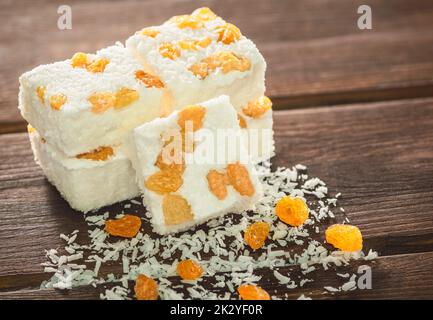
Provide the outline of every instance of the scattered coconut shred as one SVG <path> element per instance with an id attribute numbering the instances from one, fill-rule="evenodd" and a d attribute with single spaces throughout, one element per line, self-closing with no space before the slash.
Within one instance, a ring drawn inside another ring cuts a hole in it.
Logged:
<path id="1" fill-rule="evenodd" d="M 172 235 L 161 236 L 138 233 L 133 239 L 122 239 L 111 237 L 104 231 L 105 221 L 109 218 L 119 218 L 124 214 L 89 215 L 85 217 L 88 227 L 89 244 L 80 244 L 75 241 L 79 232 L 77 229 L 68 235 L 59 235 L 65 242 L 64 250 L 52 249 L 46 251 L 47 262 L 43 263 L 45 272 L 53 273 L 51 279 L 42 283 L 40 288 L 70 289 L 74 287 L 85 286 L 102 287 L 101 299 L 134 299 L 133 285 L 137 275 L 143 274 L 158 281 L 160 299 L 238 299 L 237 287 L 242 284 L 257 284 L 265 272 L 269 276 L 273 276 L 279 284 L 291 289 L 299 288 L 312 281 L 312 273 L 320 268 L 328 270 L 329 266 L 339 267 L 348 265 L 351 260 L 371 260 L 377 258 L 377 253 L 370 250 L 367 255 L 361 251 L 352 253 L 337 251 L 330 251 L 314 238 L 320 239 L 320 228 L 325 226 L 324 221 L 336 218 L 331 209 L 338 209 L 337 200 L 340 194 L 330 197 L 325 183 L 317 178 L 309 178 L 304 165 L 298 165 L 290 169 L 281 167 L 272 172 L 270 163 L 266 162 L 256 166 L 264 189 L 264 197 L 256 206 L 256 211 L 223 217 L 207 222 L 207 233 L 199 227 L 195 230 Z M 275 205 L 279 199 L 287 195 L 306 198 L 310 210 L 309 219 L 300 227 L 291 227 L 279 221 L 274 212 Z M 260 250 L 253 251 L 244 243 L 243 234 L 249 224 L 257 221 L 265 221 L 271 225 L 270 235 L 264 246 Z M 177 262 L 184 259 L 193 259 L 198 261 L 205 270 L 203 277 L 195 281 L 181 281 L 176 273 Z M 346 278 L 348 282 L 337 288 L 325 286 L 323 292 L 331 293 L 356 289 L 355 274 L 336 274 L 341 278 Z M 128 212 L 133 205 L 143 207 L 139 201 L 131 200 L 124 207 Z M 286 267 L 297 268 L 300 274 L 292 278 Z M 270 292 L 272 299 L 281 299 L 283 294 L 276 292 Z M 341 207 L 338 215 L 344 215 L 342 223 L 349 222 Z M 143 223 L 148 225 L 150 218 L 147 212 L 146 217 L 142 217 Z M 311 299 L 303 294 L 297 299 Z"/>

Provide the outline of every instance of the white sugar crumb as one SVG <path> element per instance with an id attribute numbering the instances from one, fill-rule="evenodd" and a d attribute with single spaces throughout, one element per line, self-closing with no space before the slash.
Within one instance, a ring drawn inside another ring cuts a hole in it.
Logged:
<path id="1" fill-rule="evenodd" d="M 346 218 L 333 214 L 329 207 L 338 208 L 339 193 L 330 197 L 324 181 L 307 175 L 305 166 L 300 165 L 290 168 L 278 168 L 273 172 L 270 167 L 270 162 L 257 166 L 257 171 L 263 186 L 264 196 L 256 206 L 256 210 L 235 216 L 227 216 L 212 220 L 207 223 L 207 232 L 199 228 L 193 231 L 157 237 L 139 232 L 133 239 L 123 239 L 110 236 L 104 231 L 105 220 L 123 216 L 120 212 L 107 212 L 97 215 L 88 215 L 84 217 L 88 227 L 87 234 L 90 241 L 81 244 L 77 239 L 79 232 L 75 230 L 69 234 L 60 234 L 65 246 L 61 249 L 51 249 L 46 251 L 46 262 L 42 263 L 45 272 L 54 274 L 51 279 L 42 283 L 41 288 L 69 289 L 79 286 L 93 286 L 104 292 L 100 294 L 100 299 L 115 300 L 134 299 L 133 284 L 139 273 L 155 279 L 158 283 L 160 299 L 239 299 L 237 288 L 242 284 L 260 284 L 264 273 L 287 290 L 300 289 L 314 280 L 313 274 L 320 270 L 327 270 L 331 267 L 342 268 L 348 265 L 353 260 L 372 260 L 377 258 L 377 253 L 371 250 L 366 254 L 359 252 L 353 253 L 329 250 L 321 241 L 318 235 L 326 229 L 325 221 Z M 311 217 L 300 227 L 291 227 L 279 221 L 274 212 L 275 205 L 284 195 L 301 196 L 308 202 Z M 265 221 L 271 226 L 268 240 L 260 250 L 253 251 L 244 243 L 243 232 L 249 224 L 258 221 Z M 204 270 L 204 276 L 197 281 L 180 281 L 176 272 L 177 263 L 184 259 L 193 259 L 199 261 Z M 355 278 L 346 273 L 336 273 L 336 277 L 343 278 L 346 282 L 337 288 L 329 286 L 323 288 L 329 293 L 356 290 Z M 130 200 L 122 207 L 129 210 L 130 215 L 134 205 L 142 208 L 142 203 L 136 200 Z M 287 299 L 288 295 L 274 292 L 271 299 Z M 100 271 L 116 267 L 112 272 L 107 274 Z M 312 299 L 301 294 L 299 300 Z M 149 223 L 148 219 L 144 218 L 143 224 Z"/>

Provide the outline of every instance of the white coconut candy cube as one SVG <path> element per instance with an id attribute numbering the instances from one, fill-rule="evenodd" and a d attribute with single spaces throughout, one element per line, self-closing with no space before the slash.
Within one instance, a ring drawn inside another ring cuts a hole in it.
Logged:
<path id="1" fill-rule="evenodd" d="M 131 163 L 120 148 L 113 148 L 109 151 L 105 150 L 99 150 L 100 153 L 84 154 L 79 157 L 69 157 L 62 152 L 53 147 L 33 129 L 29 127 L 29 135 L 36 162 L 40 165 L 47 178 L 58 190 L 62 196 L 69 204 L 73 209 L 84 212 L 90 211 L 121 201 L 135 197 L 139 195 L 139 190 L 135 181 L 135 172 L 131 165 Z"/>
<path id="2" fill-rule="evenodd" d="M 69 156 L 73 157 L 81 153 L 89 152 L 103 146 L 117 146 L 130 131 L 139 124 L 159 116 L 161 100 L 163 93 L 159 79 L 143 72 L 142 66 L 124 46 L 119 44 L 101 50 L 94 54 L 76 54 L 73 58 L 63 61 L 41 66 L 23 74 L 20 78 L 19 108 L 23 117 L 37 130 L 40 135 L 54 147 Z"/>
<path id="3" fill-rule="evenodd" d="M 250 149 L 250 153 L 256 161 L 270 158 L 274 153 L 272 110 L 268 107 L 252 114 L 243 112 L 249 104 L 261 98 L 265 92 L 265 76 L 266 64 L 264 59 L 255 45 L 251 40 L 242 35 L 238 28 L 228 23 L 207 8 L 201 8 L 194 11 L 191 15 L 177 16 L 172 18 L 160 26 L 149 27 L 137 32 L 126 41 L 126 47 L 131 50 L 143 65 L 146 71 L 158 75 L 166 86 L 166 97 L 163 107 L 165 115 L 186 105 L 193 104 L 223 95 L 228 95 L 242 120 L 247 137 L 250 131 L 264 130 L 259 135 L 264 142 L 258 150 Z M 254 144 L 257 139 L 254 133 L 251 137 Z"/>
<path id="4" fill-rule="evenodd" d="M 182 231 L 202 223 L 210 219 L 230 213 L 235 213 L 254 208 L 255 203 L 262 197 L 262 189 L 253 164 L 245 146 L 240 129 L 236 111 L 231 104 L 228 95 L 220 97 L 188 107 L 165 118 L 160 118 L 144 124 L 134 129 L 128 142 L 127 152 L 137 173 L 137 181 L 143 195 L 144 203 L 151 214 L 154 231 L 160 234 Z"/>

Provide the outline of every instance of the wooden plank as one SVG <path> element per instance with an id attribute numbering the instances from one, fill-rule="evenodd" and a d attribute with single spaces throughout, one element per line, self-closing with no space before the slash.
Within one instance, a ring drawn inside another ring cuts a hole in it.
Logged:
<path id="1" fill-rule="evenodd" d="M 317 176 L 327 182 L 332 193 L 342 192 L 341 204 L 354 224 L 359 226 L 365 236 L 365 247 L 379 250 L 380 255 L 395 255 L 406 253 L 433 251 L 433 202 L 433 185 L 430 180 L 433 175 L 433 99 L 421 99 L 410 101 L 392 102 L 324 108 L 314 108 L 302 110 L 276 111 L 275 118 L 277 156 L 274 160 L 274 165 L 292 166 L 297 163 L 307 164 L 311 176 Z M 63 241 L 57 237 L 61 233 L 69 233 L 76 228 L 81 230 L 79 242 L 86 241 L 86 227 L 81 215 L 73 211 L 43 176 L 41 171 L 33 161 L 26 133 L 0 135 L 0 250 L 2 258 L 0 264 L 0 291 L 38 287 L 41 281 L 50 276 L 42 273 L 40 263 L 44 261 L 44 250 L 61 246 Z M 110 207 L 111 212 L 120 212 L 122 205 Z M 137 207 L 132 209 L 143 214 L 143 209 Z"/>
<path id="2" fill-rule="evenodd" d="M 255 41 L 268 62 L 267 82 L 268 94 L 273 97 L 280 108 L 403 98 L 433 95 L 433 35 L 430 31 L 433 26 L 433 3 L 429 0 L 392 0 L 388 1 L 374 0 L 368 1 L 373 11 L 373 30 L 358 30 L 357 25 L 357 7 L 365 1 L 357 0 L 291 1 L 277 0 L 262 1 L 256 0 L 230 0 L 224 1 L 201 1 L 199 5 L 209 5 L 219 14 L 240 27 L 243 33 Z M 189 12 L 198 6 L 197 2 L 191 0 L 173 1 L 169 0 L 135 1 L 69 1 L 73 11 L 73 30 L 60 31 L 57 27 L 57 10 L 59 3 L 53 0 L 35 1 L 26 0 L 22 1 L 2 1 L 0 5 L 0 19 L 2 26 L 0 37 L 1 78 L 0 83 L 0 133 L 24 131 L 25 125 L 17 110 L 18 75 L 40 64 L 67 58 L 77 51 L 89 52 L 127 38 L 130 34 L 146 25 L 159 24 L 172 15 Z"/>
<path id="3" fill-rule="evenodd" d="M 283 299 L 297 299 L 301 294 L 314 299 L 433 299 L 433 275 L 431 271 L 433 267 L 433 252 L 380 257 L 372 265 L 372 289 L 359 289 L 347 292 L 330 293 L 323 288 L 327 286 L 338 287 L 349 280 L 337 276 L 334 270 L 315 272 L 311 279 L 315 280 L 306 284 L 301 288 L 289 289 L 285 286 L 277 283 L 271 272 L 267 270 L 257 270 L 256 274 L 261 275 L 260 285 L 273 295 Z M 93 288 L 87 287 L 79 287 L 71 290 L 52 290 L 26 289 L 0 292 L 0 299 L 99 299 L 99 294 L 104 291 L 104 287 Z M 355 263 L 348 267 L 344 267 L 338 271 L 361 275 L 358 271 L 359 263 Z M 290 273 L 293 280 L 298 273 L 290 268 L 279 268 L 279 272 L 285 274 Z M 172 278 L 174 286 L 179 282 Z M 220 288 L 214 292 L 224 292 Z"/>
<path id="4" fill-rule="evenodd" d="M 431 215 L 433 211 L 433 182 L 432 150 L 433 140 L 433 106 L 432 99 L 422 99 L 394 102 L 388 102 L 306 110 L 283 111 L 276 116 L 275 127 L 278 155 L 273 164 L 287 166 L 294 163 L 301 162 L 309 167 L 312 174 L 320 176 L 327 183 L 331 190 L 337 190 L 343 193 L 342 201 L 349 217 L 361 225 L 365 236 L 386 237 L 409 235 L 414 234 L 431 233 L 433 229 L 433 220 Z"/>

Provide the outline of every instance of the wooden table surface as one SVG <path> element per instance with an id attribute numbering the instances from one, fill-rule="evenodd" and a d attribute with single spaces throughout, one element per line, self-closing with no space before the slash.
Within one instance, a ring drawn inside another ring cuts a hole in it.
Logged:
<path id="1" fill-rule="evenodd" d="M 352 223 L 359 226 L 365 238 L 365 247 L 377 250 L 380 256 L 373 265 L 373 289 L 323 295 L 323 286 L 336 281 L 334 272 L 315 272 L 315 281 L 293 291 L 277 284 L 265 270 L 259 270 L 263 275 L 263 287 L 282 296 L 287 293 L 289 298 L 296 298 L 303 293 L 314 298 L 433 298 L 433 154 L 433 2 L 429 0 L 368 0 L 373 12 L 373 30 L 357 29 L 357 7 L 365 1 L 339 0 L 267 0 L 190 1 L 186 0 L 131 1 L 68 1 L 73 11 L 73 30 L 57 30 L 57 2 L 49 0 L 37 1 L 10 1 L 0 3 L 0 109 L 0 299 L 98 298 L 100 293 L 92 288 L 77 288 L 67 292 L 39 289 L 41 281 L 48 279 L 39 263 L 45 261 L 43 250 L 63 245 L 58 233 L 69 233 L 76 228 L 87 229 L 81 214 L 73 211 L 44 177 L 40 169 L 34 162 L 25 129 L 25 124 L 17 109 L 18 75 L 40 64 L 67 58 L 77 51 L 90 52 L 124 38 L 146 25 L 161 23 L 172 15 L 190 12 L 196 7 L 206 5 L 225 18 L 239 26 L 243 33 L 255 41 L 268 62 L 267 81 L 268 93 L 275 102 L 275 126 L 277 155 L 273 165 L 291 166 L 299 162 L 308 165 L 309 173 L 326 181 L 331 191 L 344 194 L 340 201 Z M 356 262 L 348 270 L 356 270 Z"/>

